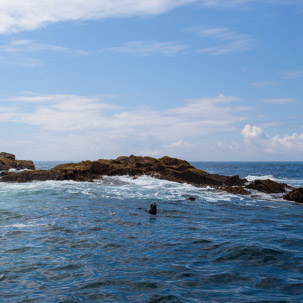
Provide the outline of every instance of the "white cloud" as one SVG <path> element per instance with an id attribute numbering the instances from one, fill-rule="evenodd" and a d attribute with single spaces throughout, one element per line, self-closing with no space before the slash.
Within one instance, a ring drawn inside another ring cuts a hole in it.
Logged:
<path id="1" fill-rule="evenodd" d="M 42 43 L 38 43 L 32 40 L 13 40 L 5 44 L 0 44 L 0 64 L 9 66 L 11 65 L 15 66 L 28 67 L 33 67 L 40 66 L 43 64 L 41 60 L 30 57 L 35 53 L 44 52 L 52 52 L 73 54 L 77 55 L 81 55 L 85 54 L 85 51 L 79 50 L 72 50 L 62 46 Z"/>
<path id="2" fill-rule="evenodd" d="M 225 133 L 235 128 L 234 123 L 244 120 L 243 113 L 246 109 L 237 108 L 238 98 L 221 95 L 214 97 L 206 97 L 187 101 L 183 106 L 175 107 L 162 111 L 149 108 L 124 108 L 105 102 L 102 98 L 72 95 L 42 95 L 27 93 L 1 101 L 2 105 L 0 123 L 5 122 L 11 125 L 32 125 L 38 131 L 47 133 L 51 141 L 58 141 L 55 137 L 73 138 L 79 142 L 84 142 L 88 146 L 95 146 L 94 151 L 105 145 L 109 156 L 113 156 L 118 150 L 137 154 L 146 151 L 167 153 L 172 154 L 186 150 L 191 150 L 197 148 L 194 141 L 201 137 L 216 133 Z M 66 141 L 56 143 L 68 150 L 77 144 L 66 139 Z M 41 145 L 48 146 L 44 141 Z M 82 151 L 82 147 L 77 147 Z"/>
<path id="3" fill-rule="evenodd" d="M 289 5 L 300 6 L 302 3 L 298 0 L 206 0 L 201 2 L 204 6 L 213 7 L 221 7 L 219 8 L 226 7 L 241 7 L 250 4 L 258 4 L 262 5 L 266 4 L 279 5 Z"/>
<path id="4" fill-rule="evenodd" d="M 273 86 L 277 84 L 273 81 L 260 81 L 258 82 L 253 82 L 252 85 L 253 86 L 260 88 L 268 87 L 269 86 Z"/>
<path id="5" fill-rule="evenodd" d="M 295 101 L 295 99 L 291 98 L 274 98 L 270 99 L 264 99 L 263 102 L 271 103 L 276 104 L 281 104 L 290 103 Z"/>
<path id="6" fill-rule="evenodd" d="M 216 8 L 229 7 L 237 7 L 252 3 L 265 4 L 271 4 L 300 5 L 300 0 L 113 0 L 26 0 L 0 0 L 0 33 L 13 33 L 26 30 L 36 30 L 49 24 L 66 21 L 111 18 L 160 14 L 178 7 L 194 3 L 199 4 L 204 7 L 212 7 Z"/>
<path id="7" fill-rule="evenodd" d="M 267 136 L 264 132 L 262 128 L 256 126 L 246 125 L 241 132 L 245 140 L 245 144 L 248 152 L 252 153 L 256 153 L 278 154 L 291 153 L 295 154 L 299 154 L 303 152 L 303 133 L 294 133 L 290 135 L 286 134 L 284 136 L 276 135 L 272 137 Z"/>
<path id="8" fill-rule="evenodd" d="M 282 137 L 281 138 L 278 134 L 271 139 L 270 146 L 273 152 L 281 151 L 282 152 L 286 150 L 286 151 L 303 152 L 303 133 L 294 133 L 290 135 L 287 134 Z"/>
<path id="9" fill-rule="evenodd" d="M 211 47 L 203 48 L 198 51 L 200 52 L 207 53 L 211 55 L 218 55 L 229 54 L 246 51 L 251 49 L 254 47 L 255 43 L 254 39 L 251 36 L 244 34 L 232 31 L 226 28 L 220 28 L 216 27 L 214 28 L 199 26 L 201 27 L 196 27 L 188 28 L 188 30 L 194 32 L 198 33 L 202 37 L 209 38 L 215 41 L 220 44 Z"/>
<path id="10" fill-rule="evenodd" d="M 84 20 L 104 18 L 115 17 L 121 17 L 147 15 L 159 14 L 179 6 L 197 2 L 197 0 L 114 0 L 116 1 L 108 0 L 30 0 L 1 0 L 0 5 L 0 33 L 10 33 L 25 30 L 34 30 L 51 23 L 73 20 Z"/>
<path id="11" fill-rule="evenodd" d="M 9 56 L 5 55 L 7 56 L 0 56 L 0 64 L 6 66 L 19 66 L 28 68 L 29 67 L 34 67 L 41 66 L 42 64 L 41 60 L 33 58 L 21 56 L 19 55 L 15 56 Z"/>
<path id="12" fill-rule="evenodd" d="M 178 148 L 191 148 L 196 146 L 197 145 L 187 142 L 188 141 L 178 140 L 180 141 L 174 142 L 171 143 L 171 147 Z"/>
<path id="13" fill-rule="evenodd" d="M 191 47 L 187 46 L 189 45 L 184 45 L 173 42 L 167 42 L 147 41 L 135 41 L 126 43 L 124 46 L 119 47 L 115 47 L 108 49 L 115 52 L 124 53 L 140 56 L 147 56 L 159 54 L 159 55 L 170 56 L 175 55 L 179 53 L 182 53 Z"/>
<path id="14" fill-rule="evenodd" d="M 258 139 L 256 140 L 262 139 L 266 139 L 266 137 L 262 129 L 256 126 L 252 126 L 248 124 L 241 130 L 241 133 L 245 138 L 250 139 Z"/>
<path id="15" fill-rule="evenodd" d="M 295 79 L 303 77 L 303 70 L 294 70 L 290 71 L 285 71 L 281 73 L 283 79 L 287 79 L 285 80 L 291 79 Z"/>
<path id="16" fill-rule="evenodd" d="M 68 52 L 67 48 L 61 46 L 48 44 L 38 43 L 32 40 L 12 40 L 6 45 L 0 45 L 0 50 L 9 53 L 31 52 L 49 51 L 56 52 Z"/>

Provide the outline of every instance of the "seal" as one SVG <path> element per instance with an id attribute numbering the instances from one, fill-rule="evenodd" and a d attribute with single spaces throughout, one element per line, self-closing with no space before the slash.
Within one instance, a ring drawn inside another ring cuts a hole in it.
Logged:
<path id="1" fill-rule="evenodd" d="M 156 215 L 157 213 L 157 207 L 156 203 L 151 203 L 150 206 L 150 208 L 148 212 L 149 214 Z"/>

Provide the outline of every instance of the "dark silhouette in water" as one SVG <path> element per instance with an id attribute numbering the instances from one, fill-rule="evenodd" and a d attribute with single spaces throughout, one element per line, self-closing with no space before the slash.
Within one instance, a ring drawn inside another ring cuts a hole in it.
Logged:
<path id="1" fill-rule="evenodd" d="M 195 201 L 196 199 L 197 198 L 191 196 L 186 199 L 190 201 Z"/>
<path id="2" fill-rule="evenodd" d="M 151 203 L 150 206 L 150 208 L 148 212 L 149 214 L 156 215 L 157 213 L 157 207 L 156 203 Z"/>

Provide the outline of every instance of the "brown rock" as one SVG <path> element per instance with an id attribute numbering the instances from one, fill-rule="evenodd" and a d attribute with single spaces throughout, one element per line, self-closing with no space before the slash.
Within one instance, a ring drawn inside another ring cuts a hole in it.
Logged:
<path id="1" fill-rule="evenodd" d="M 285 191 L 288 186 L 288 185 L 284 183 L 279 183 L 268 179 L 266 180 L 256 180 L 248 185 L 247 184 L 246 188 L 255 190 L 266 193 L 281 193 L 285 192 Z"/>
<path id="2" fill-rule="evenodd" d="M 16 169 L 20 170 L 23 169 L 28 169 L 33 170 L 35 169 L 35 165 L 34 165 L 33 161 L 27 160 L 17 160 L 16 159 L 15 164 Z"/>
<path id="3" fill-rule="evenodd" d="M 32 161 L 26 160 L 17 160 L 15 159 L 15 155 L 9 153 L 3 152 L 1 152 L 0 155 L 0 170 L 8 170 L 12 168 L 19 169 L 17 170 L 24 169 L 30 169 L 34 170 L 35 168 L 34 164 Z"/>
<path id="4" fill-rule="evenodd" d="M 283 199 L 296 202 L 303 203 L 303 188 L 301 187 L 302 188 L 298 188 L 293 190 L 289 193 L 284 196 Z"/>
<path id="5" fill-rule="evenodd" d="M 247 195 L 250 193 L 241 186 L 229 186 L 224 188 L 223 189 L 223 190 L 229 193 L 239 195 Z"/>
<path id="6" fill-rule="evenodd" d="M 236 176 L 232 176 L 225 180 L 224 185 L 229 186 L 227 187 L 234 186 L 243 186 L 247 181 L 246 179 L 242 179 L 238 176 L 240 175 L 234 175 Z"/>
<path id="7" fill-rule="evenodd" d="M 15 160 L 14 160 L 10 158 L 1 157 L 3 158 L 0 158 L 0 170 L 8 170 L 12 168 L 15 168 Z"/>
<path id="8" fill-rule="evenodd" d="M 8 153 L 4 152 L 0 152 L 0 158 L 3 158 L 15 160 L 15 155 Z"/>

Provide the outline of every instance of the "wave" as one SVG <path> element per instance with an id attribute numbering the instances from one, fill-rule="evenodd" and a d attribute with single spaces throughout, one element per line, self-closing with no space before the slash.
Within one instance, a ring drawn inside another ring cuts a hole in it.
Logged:
<path id="1" fill-rule="evenodd" d="M 78 195 L 82 195 L 93 198 L 97 197 L 104 198 L 127 199 L 148 199 L 161 200 L 184 201 L 190 196 L 195 197 L 197 201 L 201 200 L 210 202 L 225 201 L 230 201 L 234 195 L 218 191 L 210 187 L 198 188 L 186 183 L 178 183 L 159 179 L 148 176 L 141 176 L 137 178 L 129 176 L 106 176 L 101 179 L 94 180 L 94 182 L 58 181 L 37 181 L 26 183 L 0 183 L 0 197 L 2 201 L 15 195 L 53 195 L 68 194 L 72 197 Z M 189 203 L 196 203 L 192 201 L 186 201 Z"/>
<path id="2" fill-rule="evenodd" d="M 141 176 L 135 178 L 131 176 L 106 176 L 101 179 L 94 180 L 94 182 L 58 181 L 37 181 L 26 183 L 0 183 L 0 201 L 11 201 L 14 196 L 33 196 L 37 197 L 54 196 L 60 197 L 68 195 L 72 199 L 80 195 L 89 199 L 116 199 L 120 200 L 127 199 L 156 200 L 182 201 L 185 203 L 222 203 L 229 202 L 248 205 L 255 203 L 255 200 L 270 201 L 282 201 L 282 195 L 278 194 L 274 195 L 265 194 L 253 191 L 251 197 L 237 196 L 216 189 L 209 186 L 202 188 L 195 187 L 189 184 L 163 180 L 148 176 Z M 195 197 L 196 201 L 188 201 L 188 197 Z M 263 176 L 264 179 L 272 176 Z M 251 180 L 256 176 L 250 176 Z"/>

